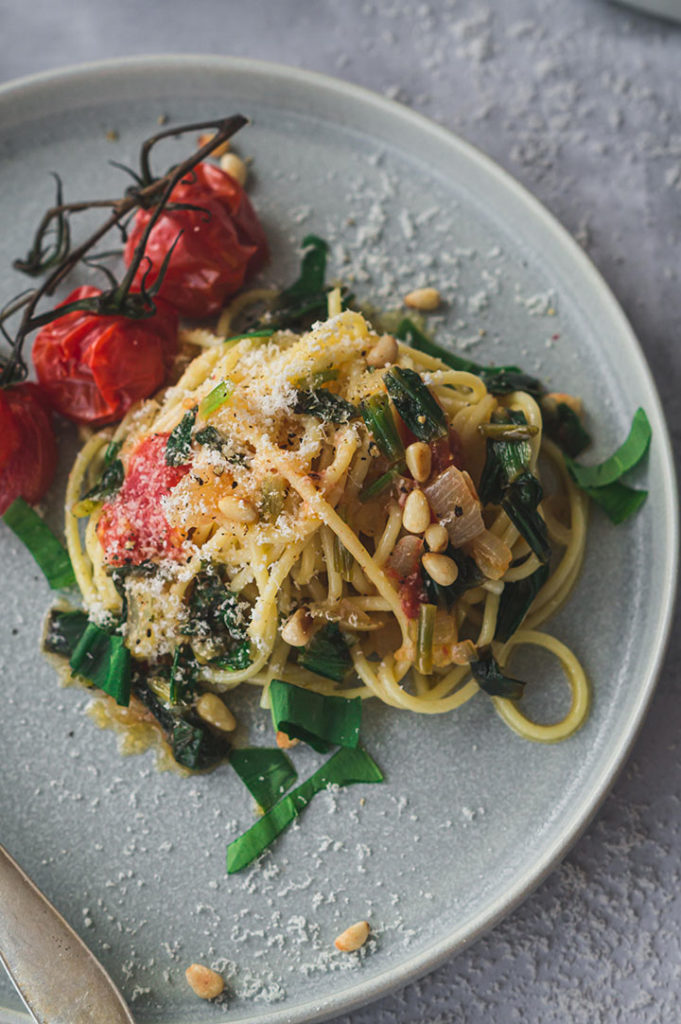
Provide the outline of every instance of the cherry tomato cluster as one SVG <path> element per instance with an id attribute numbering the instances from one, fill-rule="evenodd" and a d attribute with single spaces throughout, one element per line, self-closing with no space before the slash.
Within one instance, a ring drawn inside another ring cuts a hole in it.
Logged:
<path id="1" fill-rule="evenodd" d="M 158 391 L 167 378 L 177 349 L 178 315 L 199 319 L 210 317 L 261 267 L 269 254 L 265 233 L 247 196 L 237 181 L 214 164 L 200 162 L 172 189 L 166 206 L 151 228 L 130 292 L 139 292 L 155 282 L 170 252 L 164 275 L 154 298 L 154 315 L 135 319 L 121 315 L 102 315 L 86 310 L 73 310 L 47 324 L 37 334 L 32 353 L 39 384 L 25 383 L 0 389 L 0 515 L 19 496 L 32 503 L 41 500 L 54 475 L 56 451 L 50 408 L 72 421 L 96 427 L 120 420 L 134 403 Z M 138 209 L 123 255 L 129 267 L 146 232 L 153 211 Z M 71 293 L 62 305 L 103 294 L 96 288 L 84 285 Z"/>

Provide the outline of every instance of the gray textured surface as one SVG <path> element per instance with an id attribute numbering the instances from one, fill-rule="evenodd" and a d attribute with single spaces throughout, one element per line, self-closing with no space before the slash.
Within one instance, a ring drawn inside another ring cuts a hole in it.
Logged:
<path id="1" fill-rule="evenodd" d="M 164 51 L 214 52 L 263 57 L 323 70 L 395 95 L 477 144 L 526 184 L 584 244 L 628 313 L 654 371 L 676 438 L 680 427 L 678 342 L 681 308 L 678 265 L 681 230 L 681 115 L 678 108 L 681 31 L 596 2 L 509 0 L 495 4 L 409 4 L 253 3 L 246 6 L 213 2 L 110 5 L 59 1 L 3 10 L 2 77 L 105 56 Z M 353 1024 L 462 1021 L 471 1024 L 486 1021 L 597 1022 L 674 1020 L 679 1018 L 681 907 L 678 897 L 681 784 L 678 769 L 678 636 L 674 641 L 654 704 L 629 765 L 594 823 L 559 870 L 518 910 L 487 938 L 416 985 L 352 1015 Z"/>

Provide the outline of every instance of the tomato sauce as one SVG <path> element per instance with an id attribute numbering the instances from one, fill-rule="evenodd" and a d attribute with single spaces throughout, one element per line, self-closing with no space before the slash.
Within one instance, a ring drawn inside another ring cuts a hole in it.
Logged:
<path id="1" fill-rule="evenodd" d="M 112 566 L 138 565 L 144 562 L 165 559 L 179 559 L 182 555 L 182 537 L 168 524 L 160 500 L 170 493 L 188 471 L 189 465 L 171 466 L 164 461 L 168 433 L 159 433 L 143 439 L 130 455 L 124 482 L 116 498 L 111 502 L 104 505 L 97 527 L 98 536 L 105 553 L 105 561 Z"/>

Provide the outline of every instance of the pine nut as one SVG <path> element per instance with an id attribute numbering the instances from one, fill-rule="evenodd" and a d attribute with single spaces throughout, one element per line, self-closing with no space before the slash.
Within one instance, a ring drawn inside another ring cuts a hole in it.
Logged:
<path id="1" fill-rule="evenodd" d="M 458 576 L 458 566 L 454 560 L 445 555 L 437 553 L 427 553 L 422 558 L 422 563 L 424 568 L 430 577 L 437 583 L 442 586 L 448 586 L 455 582 Z"/>
<path id="2" fill-rule="evenodd" d="M 431 521 L 431 512 L 427 497 L 421 490 L 412 490 L 407 497 L 405 503 L 403 511 L 402 522 L 405 529 L 411 533 L 419 534 L 425 532 Z"/>
<path id="3" fill-rule="evenodd" d="M 223 515 L 228 519 L 236 522 L 245 523 L 251 523 L 256 521 L 258 517 L 257 513 L 254 507 L 242 499 L 230 496 L 227 496 L 219 501 L 218 506 Z"/>
<path id="4" fill-rule="evenodd" d="M 577 415 L 581 417 L 583 411 L 581 398 L 565 393 L 554 392 L 546 395 L 544 401 L 567 405 Z"/>
<path id="5" fill-rule="evenodd" d="M 185 974 L 188 983 L 196 995 L 203 999 L 207 1000 L 217 998 L 223 991 L 225 986 L 223 977 L 215 971 L 201 964 L 193 963 L 186 969 Z"/>
<path id="6" fill-rule="evenodd" d="M 289 737 L 284 731 L 276 731 L 276 745 L 281 749 L 290 749 L 299 743 L 299 739 L 294 737 L 294 738 Z"/>
<path id="7" fill-rule="evenodd" d="M 433 311 L 440 305 L 441 299 L 440 293 L 437 289 L 430 287 L 424 287 L 412 291 L 406 295 L 404 301 L 407 306 L 423 311 Z"/>
<path id="8" fill-rule="evenodd" d="M 248 169 L 246 164 L 236 153 L 228 152 L 220 158 L 220 165 L 221 169 L 232 177 L 242 186 L 244 186 L 248 175 Z"/>
<path id="9" fill-rule="evenodd" d="M 352 925 L 336 938 L 334 944 L 337 949 L 343 952 L 352 952 L 357 950 L 363 946 L 369 936 L 370 927 L 368 921 L 361 921 Z"/>
<path id="10" fill-rule="evenodd" d="M 430 475 L 432 462 L 432 455 L 430 447 L 424 442 L 414 442 L 407 447 L 405 454 L 406 465 L 414 479 L 418 482 L 425 482 Z"/>
<path id="11" fill-rule="evenodd" d="M 209 692 L 201 695 L 196 705 L 196 710 L 199 716 L 210 725 L 224 732 L 231 732 L 236 728 L 237 724 L 235 717 L 220 698 L 214 693 Z"/>
<path id="12" fill-rule="evenodd" d="M 220 157 L 228 152 L 230 145 L 230 140 L 227 139 L 219 145 L 212 151 L 211 156 L 216 157 Z M 198 141 L 199 148 L 205 145 L 214 137 L 215 132 L 208 132 L 200 135 Z"/>
<path id="13" fill-rule="evenodd" d="M 425 539 L 430 551 L 437 553 L 445 551 L 449 543 L 449 536 L 445 527 L 439 523 L 433 523 L 427 529 L 425 533 Z"/>
<path id="14" fill-rule="evenodd" d="M 383 367 L 396 361 L 398 353 L 398 345 L 393 335 L 385 334 L 378 341 L 369 352 L 366 360 L 368 365 L 375 368 Z"/>
<path id="15" fill-rule="evenodd" d="M 314 624 L 307 608 L 302 607 L 290 616 L 283 625 L 280 632 L 282 639 L 291 646 L 296 647 L 302 647 L 306 645 L 310 639 L 312 635 Z"/>

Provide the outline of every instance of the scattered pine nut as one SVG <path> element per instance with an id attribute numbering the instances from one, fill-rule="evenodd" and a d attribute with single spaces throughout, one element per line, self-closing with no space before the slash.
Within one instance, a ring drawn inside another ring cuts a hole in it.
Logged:
<path id="1" fill-rule="evenodd" d="M 299 743 L 299 739 L 294 737 L 294 738 L 289 737 L 284 731 L 277 731 L 276 736 L 276 741 L 277 747 L 284 750 L 289 749 L 295 746 Z"/>
<path id="2" fill-rule="evenodd" d="M 218 501 L 218 506 L 221 512 L 227 519 L 241 523 L 252 523 L 257 520 L 258 515 L 254 507 L 243 500 L 235 497 L 228 496 Z"/>
<path id="3" fill-rule="evenodd" d="M 449 542 L 449 536 L 445 527 L 440 523 L 433 523 L 427 529 L 425 533 L 425 540 L 431 552 L 440 553 L 447 549 Z"/>
<path id="4" fill-rule="evenodd" d="M 185 974 L 187 981 L 189 985 L 197 996 L 203 999 L 209 1000 L 217 997 L 223 992 L 225 985 L 224 980 L 220 974 L 202 964 L 193 963 L 186 969 Z"/>
<path id="5" fill-rule="evenodd" d="M 402 522 L 404 527 L 408 532 L 416 534 L 424 533 L 431 521 L 431 510 L 426 496 L 422 490 L 412 490 L 408 495 L 406 499 L 403 511 Z"/>
<path id="6" fill-rule="evenodd" d="M 406 448 L 405 457 L 406 464 L 413 478 L 418 482 L 425 482 L 430 475 L 432 462 L 432 455 L 430 447 L 424 442 L 419 441 L 411 444 Z"/>
<path id="7" fill-rule="evenodd" d="M 567 405 L 575 414 L 581 417 L 583 411 L 581 398 L 566 393 L 554 392 L 546 395 L 544 401 Z"/>
<path id="8" fill-rule="evenodd" d="M 314 624 L 307 608 L 301 607 L 289 617 L 283 625 L 280 632 L 283 640 L 291 646 L 296 647 L 302 647 L 306 645 L 310 639 L 312 635 Z"/>
<path id="9" fill-rule="evenodd" d="M 398 353 L 398 346 L 395 338 L 391 334 L 386 334 L 380 337 L 378 341 L 369 352 L 366 359 L 368 365 L 375 368 L 381 368 L 396 361 Z"/>
<path id="10" fill-rule="evenodd" d="M 424 287 L 412 291 L 405 296 L 404 302 L 408 307 L 423 311 L 432 311 L 438 308 L 442 299 L 437 289 L 430 287 Z"/>
<path id="11" fill-rule="evenodd" d="M 334 944 L 337 949 L 342 952 L 354 952 L 363 946 L 367 939 L 370 931 L 370 924 L 366 921 L 359 921 L 348 928 L 340 935 L 336 938 Z"/>
<path id="12" fill-rule="evenodd" d="M 246 163 L 236 154 L 231 152 L 224 155 L 220 158 L 220 165 L 221 169 L 232 177 L 242 186 L 244 186 L 248 175 L 248 171 Z"/>
<path id="13" fill-rule="evenodd" d="M 212 151 L 211 156 L 216 157 L 220 157 L 228 152 L 230 145 L 230 140 L 227 139 Z M 215 133 L 213 132 L 208 132 L 200 135 L 198 142 L 198 146 L 201 147 L 207 144 L 214 137 Z"/>
<path id="14" fill-rule="evenodd" d="M 454 560 L 443 554 L 429 552 L 422 556 L 422 563 L 424 568 L 430 577 L 437 583 L 442 586 L 448 586 L 455 582 L 458 576 L 458 566 Z"/>
<path id="15" fill-rule="evenodd" d="M 208 692 L 201 695 L 196 705 L 196 710 L 199 716 L 210 725 L 224 732 L 233 732 L 237 725 L 236 720 L 232 712 L 216 694 Z"/>

